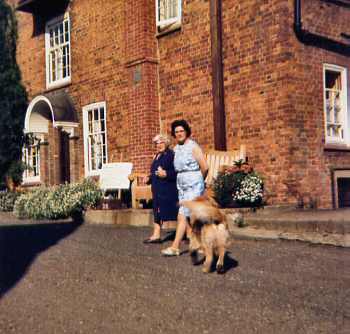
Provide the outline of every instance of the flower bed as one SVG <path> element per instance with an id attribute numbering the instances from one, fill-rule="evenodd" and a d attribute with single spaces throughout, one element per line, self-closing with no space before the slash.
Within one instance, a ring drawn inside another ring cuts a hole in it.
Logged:
<path id="1" fill-rule="evenodd" d="M 233 166 L 222 166 L 222 167 L 213 183 L 213 189 L 216 201 L 223 207 L 257 207 L 262 205 L 263 201 L 263 180 L 253 169 L 249 164 L 241 161 L 236 161 Z"/>
<path id="2" fill-rule="evenodd" d="M 19 196 L 20 194 L 16 192 L 10 191 L 0 191 L 0 211 L 6 212 L 13 211 L 14 205 L 16 200 Z"/>
<path id="3" fill-rule="evenodd" d="M 102 192 L 95 183 L 90 180 L 83 181 L 85 182 L 73 184 L 66 184 L 53 187 L 43 187 L 21 195 L 15 202 L 14 211 L 15 215 L 19 218 L 42 219 L 60 219 L 81 214 L 83 210 L 97 205 L 102 200 Z"/>

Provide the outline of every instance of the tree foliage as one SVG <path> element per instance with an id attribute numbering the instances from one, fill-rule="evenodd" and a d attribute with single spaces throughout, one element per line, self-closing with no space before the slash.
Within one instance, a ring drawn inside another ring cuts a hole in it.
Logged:
<path id="1" fill-rule="evenodd" d="M 23 130 L 25 114 L 27 106 L 27 95 L 24 87 L 21 83 L 21 73 L 16 61 L 17 25 L 16 18 L 13 10 L 4 0 L 0 0 L 0 182 L 3 181 L 10 168 L 11 164 L 18 162 L 20 158 L 23 139 Z"/>

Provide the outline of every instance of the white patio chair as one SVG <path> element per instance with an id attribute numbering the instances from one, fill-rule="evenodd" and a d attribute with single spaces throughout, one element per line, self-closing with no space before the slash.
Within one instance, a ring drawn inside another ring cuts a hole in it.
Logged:
<path id="1" fill-rule="evenodd" d="M 116 163 L 109 163 L 103 164 L 102 168 L 100 172 L 100 187 L 104 192 L 112 190 L 118 190 L 118 199 L 121 199 L 121 189 L 129 189 L 130 185 L 130 181 L 128 177 L 131 173 L 133 167 L 132 163 L 124 162 L 120 162 Z"/>

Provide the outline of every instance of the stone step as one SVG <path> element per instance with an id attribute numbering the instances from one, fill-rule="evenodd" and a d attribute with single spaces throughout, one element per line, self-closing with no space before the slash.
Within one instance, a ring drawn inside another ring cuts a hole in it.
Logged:
<path id="1" fill-rule="evenodd" d="M 273 230 L 283 232 L 312 232 L 329 234 L 332 233 L 341 235 L 350 234 L 350 209 L 338 210 L 297 210 L 289 208 L 272 208 L 262 210 L 260 209 L 254 212 L 248 208 L 237 208 L 233 209 L 222 209 L 227 215 L 229 223 L 234 225 L 234 220 L 237 214 L 242 215 L 245 225 L 258 229 Z M 152 226 L 153 222 L 153 213 L 151 209 L 120 209 L 116 210 L 88 210 L 85 214 L 84 220 L 86 223 L 101 224 L 112 224 L 138 226 Z M 176 229 L 176 222 L 168 222 L 163 225 L 163 229 Z"/>
<path id="2" fill-rule="evenodd" d="M 256 228 L 263 228 L 267 230 L 275 230 L 287 232 L 303 231 L 308 232 L 327 233 L 346 234 L 350 234 L 350 222 L 338 221 L 328 220 L 330 221 L 323 221 L 316 218 L 312 220 L 310 219 L 300 220 L 302 219 L 292 219 L 269 217 L 264 218 L 258 217 L 254 218 L 252 217 L 248 217 L 243 220 L 247 225 L 252 226 Z"/>
<path id="3" fill-rule="evenodd" d="M 306 232 L 329 233 L 340 234 L 342 235 L 350 233 L 350 209 L 328 210 L 281 210 L 269 211 L 259 210 L 254 213 L 250 212 L 244 215 L 244 222 L 250 226 L 257 228 L 263 228 L 267 230 L 276 230 L 286 232 L 298 232 L 302 231 Z"/>
<path id="4" fill-rule="evenodd" d="M 115 224 L 119 225 L 142 226 L 153 226 L 153 209 L 117 209 L 115 210 L 87 210 L 84 216 L 84 222 L 92 224 Z M 162 229 L 167 230 L 176 229 L 177 221 L 168 221 L 163 224 Z"/>
<path id="5" fill-rule="evenodd" d="M 119 225 L 142 226 L 151 226 L 153 222 L 153 213 L 151 209 L 118 209 L 114 210 L 86 210 L 84 217 L 84 222 L 92 224 L 115 224 Z"/>
<path id="6" fill-rule="evenodd" d="M 329 245 L 341 247 L 350 247 L 350 234 L 338 234 L 334 233 L 326 234 L 328 233 L 308 232 L 303 231 L 293 232 L 286 232 L 275 230 L 269 230 L 261 228 L 248 227 L 240 228 L 236 226 L 230 225 L 230 232 L 234 239 L 239 240 L 279 240 L 301 241 L 316 244 Z"/>

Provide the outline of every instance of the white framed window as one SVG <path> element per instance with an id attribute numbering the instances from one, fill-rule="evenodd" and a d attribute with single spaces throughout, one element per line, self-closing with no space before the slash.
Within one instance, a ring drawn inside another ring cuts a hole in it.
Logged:
<path id="1" fill-rule="evenodd" d="M 83 121 L 84 141 L 85 175 L 98 175 L 102 165 L 108 162 L 106 118 L 106 105 L 105 101 L 100 103 L 96 103 L 83 107 Z"/>
<path id="2" fill-rule="evenodd" d="M 46 25 L 45 36 L 46 66 L 46 82 L 47 88 L 55 88 L 67 84 L 71 82 L 71 62 L 70 39 L 70 22 L 68 12 L 63 16 L 61 16 L 49 21 Z"/>
<path id="3" fill-rule="evenodd" d="M 349 114 L 347 100 L 347 72 L 346 68 L 334 65 L 324 64 L 323 70 L 324 80 L 324 103 L 325 125 L 326 143 L 335 144 L 339 143 L 342 144 L 350 144 L 349 121 Z"/>
<path id="4" fill-rule="evenodd" d="M 176 23 L 180 23 L 181 21 L 181 14 L 182 10 L 181 5 L 181 0 L 156 0 L 156 23 L 157 27 L 163 27 Z"/>
<path id="5" fill-rule="evenodd" d="M 40 146 L 37 144 L 33 145 L 30 145 L 23 147 L 22 152 L 22 160 L 26 167 L 26 168 L 23 173 L 23 179 L 24 183 L 31 182 L 36 182 L 40 181 Z"/>

